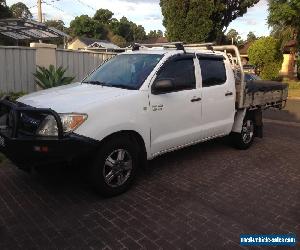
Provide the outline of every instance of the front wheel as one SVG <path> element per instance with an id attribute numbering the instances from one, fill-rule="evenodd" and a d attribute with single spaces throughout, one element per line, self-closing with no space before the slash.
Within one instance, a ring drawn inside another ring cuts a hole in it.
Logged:
<path id="1" fill-rule="evenodd" d="M 252 144 L 254 140 L 255 132 L 255 126 L 253 120 L 249 118 L 246 118 L 243 123 L 241 132 L 239 133 L 233 133 L 232 136 L 233 141 L 234 145 L 236 148 L 244 150 L 249 148 Z"/>
<path id="2" fill-rule="evenodd" d="M 97 153 L 97 155 L 92 165 L 91 164 L 90 178 L 93 185 L 96 189 L 99 192 L 103 195 L 108 197 L 117 195 L 122 193 L 126 191 L 131 185 L 136 175 L 138 164 L 138 152 L 137 148 L 136 143 L 126 136 L 121 135 L 117 137 L 112 138 L 104 143 L 101 148 Z"/>

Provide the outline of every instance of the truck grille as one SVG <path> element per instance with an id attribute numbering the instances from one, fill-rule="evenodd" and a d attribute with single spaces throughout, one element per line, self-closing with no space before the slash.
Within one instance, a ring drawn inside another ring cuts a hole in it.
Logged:
<path id="1" fill-rule="evenodd" d="M 45 116 L 46 115 L 40 114 L 36 114 L 24 113 L 20 112 L 19 120 L 18 125 L 18 134 L 21 135 L 29 135 L 34 136 L 36 133 L 36 131 L 40 125 Z M 11 136 L 16 123 L 15 118 L 15 111 L 12 109 L 1 109 L 0 114 L 0 130 L 1 132 L 7 134 L 5 135 Z"/>
<path id="2" fill-rule="evenodd" d="M 19 131 L 20 134 L 29 135 L 35 135 L 36 131 L 39 127 L 44 117 L 41 115 L 37 115 L 21 113 L 20 117 L 19 128 L 18 127 Z"/>
<path id="3" fill-rule="evenodd" d="M 7 124 L 8 128 L 12 128 L 11 129 L 13 128 L 14 120 L 14 114 L 12 110 L 8 113 L 8 119 Z"/>

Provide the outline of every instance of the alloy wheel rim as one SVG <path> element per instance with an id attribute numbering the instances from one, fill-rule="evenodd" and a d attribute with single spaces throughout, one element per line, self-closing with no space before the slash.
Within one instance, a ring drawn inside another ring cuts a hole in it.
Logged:
<path id="1" fill-rule="evenodd" d="M 247 120 L 243 125 L 242 130 L 242 137 L 243 141 L 245 144 L 249 144 L 251 141 L 254 135 L 254 125 L 252 121 L 251 120 Z"/>
<path id="2" fill-rule="evenodd" d="M 107 185 L 114 188 L 122 186 L 129 178 L 131 174 L 133 165 L 132 157 L 128 151 L 124 149 L 116 149 L 118 150 L 114 150 L 111 154 L 109 154 L 105 161 L 104 165 L 103 172 L 104 179 Z"/>

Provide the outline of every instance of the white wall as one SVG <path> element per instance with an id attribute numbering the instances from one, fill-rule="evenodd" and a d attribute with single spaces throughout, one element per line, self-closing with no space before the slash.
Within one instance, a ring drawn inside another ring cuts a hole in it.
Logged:
<path id="1" fill-rule="evenodd" d="M 80 81 L 84 79 L 88 74 L 96 68 L 104 61 L 114 56 L 116 53 L 93 52 L 89 51 L 82 51 L 66 50 L 56 49 L 56 63 L 57 67 L 61 66 L 67 69 L 66 76 L 75 76 L 75 81 Z"/>
<path id="2" fill-rule="evenodd" d="M 22 91 L 27 93 L 35 91 L 34 77 L 33 74 L 36 70 L 36 50 L 31 48 L 23 47 L 8 47 L 0 46 L 0 92 L 8 93 L 9 92 L 18 92 Z"/>
<path id="3" fill-rule="evenodd" d="M 63 68 L 67 68 L 66 76 L 76 77 L 74 81 L 81 81 L 85 76 L 96 68 L 104 61 L 114 56 L 115 53 L 84 51 L 64 50 L 44 44 L 37 44 L 36 46 L 32 43 L 32 48 L 24 47 L 10 47 L 0 46 L 0 92 L 4 93 L 13 92 L 19 92 L 21 91 L 27 93 L 33 92 L 37 90 L 33 74 L 36 70 L 37 65 L 47 67 L 52 64 L 58 67 L 63 65 Z"/>

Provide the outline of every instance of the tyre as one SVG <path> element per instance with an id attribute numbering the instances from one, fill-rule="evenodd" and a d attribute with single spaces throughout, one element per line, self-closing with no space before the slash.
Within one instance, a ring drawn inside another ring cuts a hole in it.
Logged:
<path id="1" fill-rule="evenodd" d="M 233 143 L 236 148 L 244 150 L 248 149 L 252 144 L 254 140 L 255 134 L 255 125 L 253 121 L 254 120 L 249 117 L 246 117 L 243 122 L 241 133 L 233 133 L 232 136 Z"/>
<path id="2" fill-rule="evenodd" d="M 97 155 L 91 166 L 90 173 L 90 179 L 92 184 L 98 192 L 104 196 L 109 197 L 121 194 L 130 188 L 135 178 L 139 162 L 138 146 L 135 140 L 126 135 L 118 135 L 120 136 L 115 136 L 105 141 L 97 153 Z"/>

